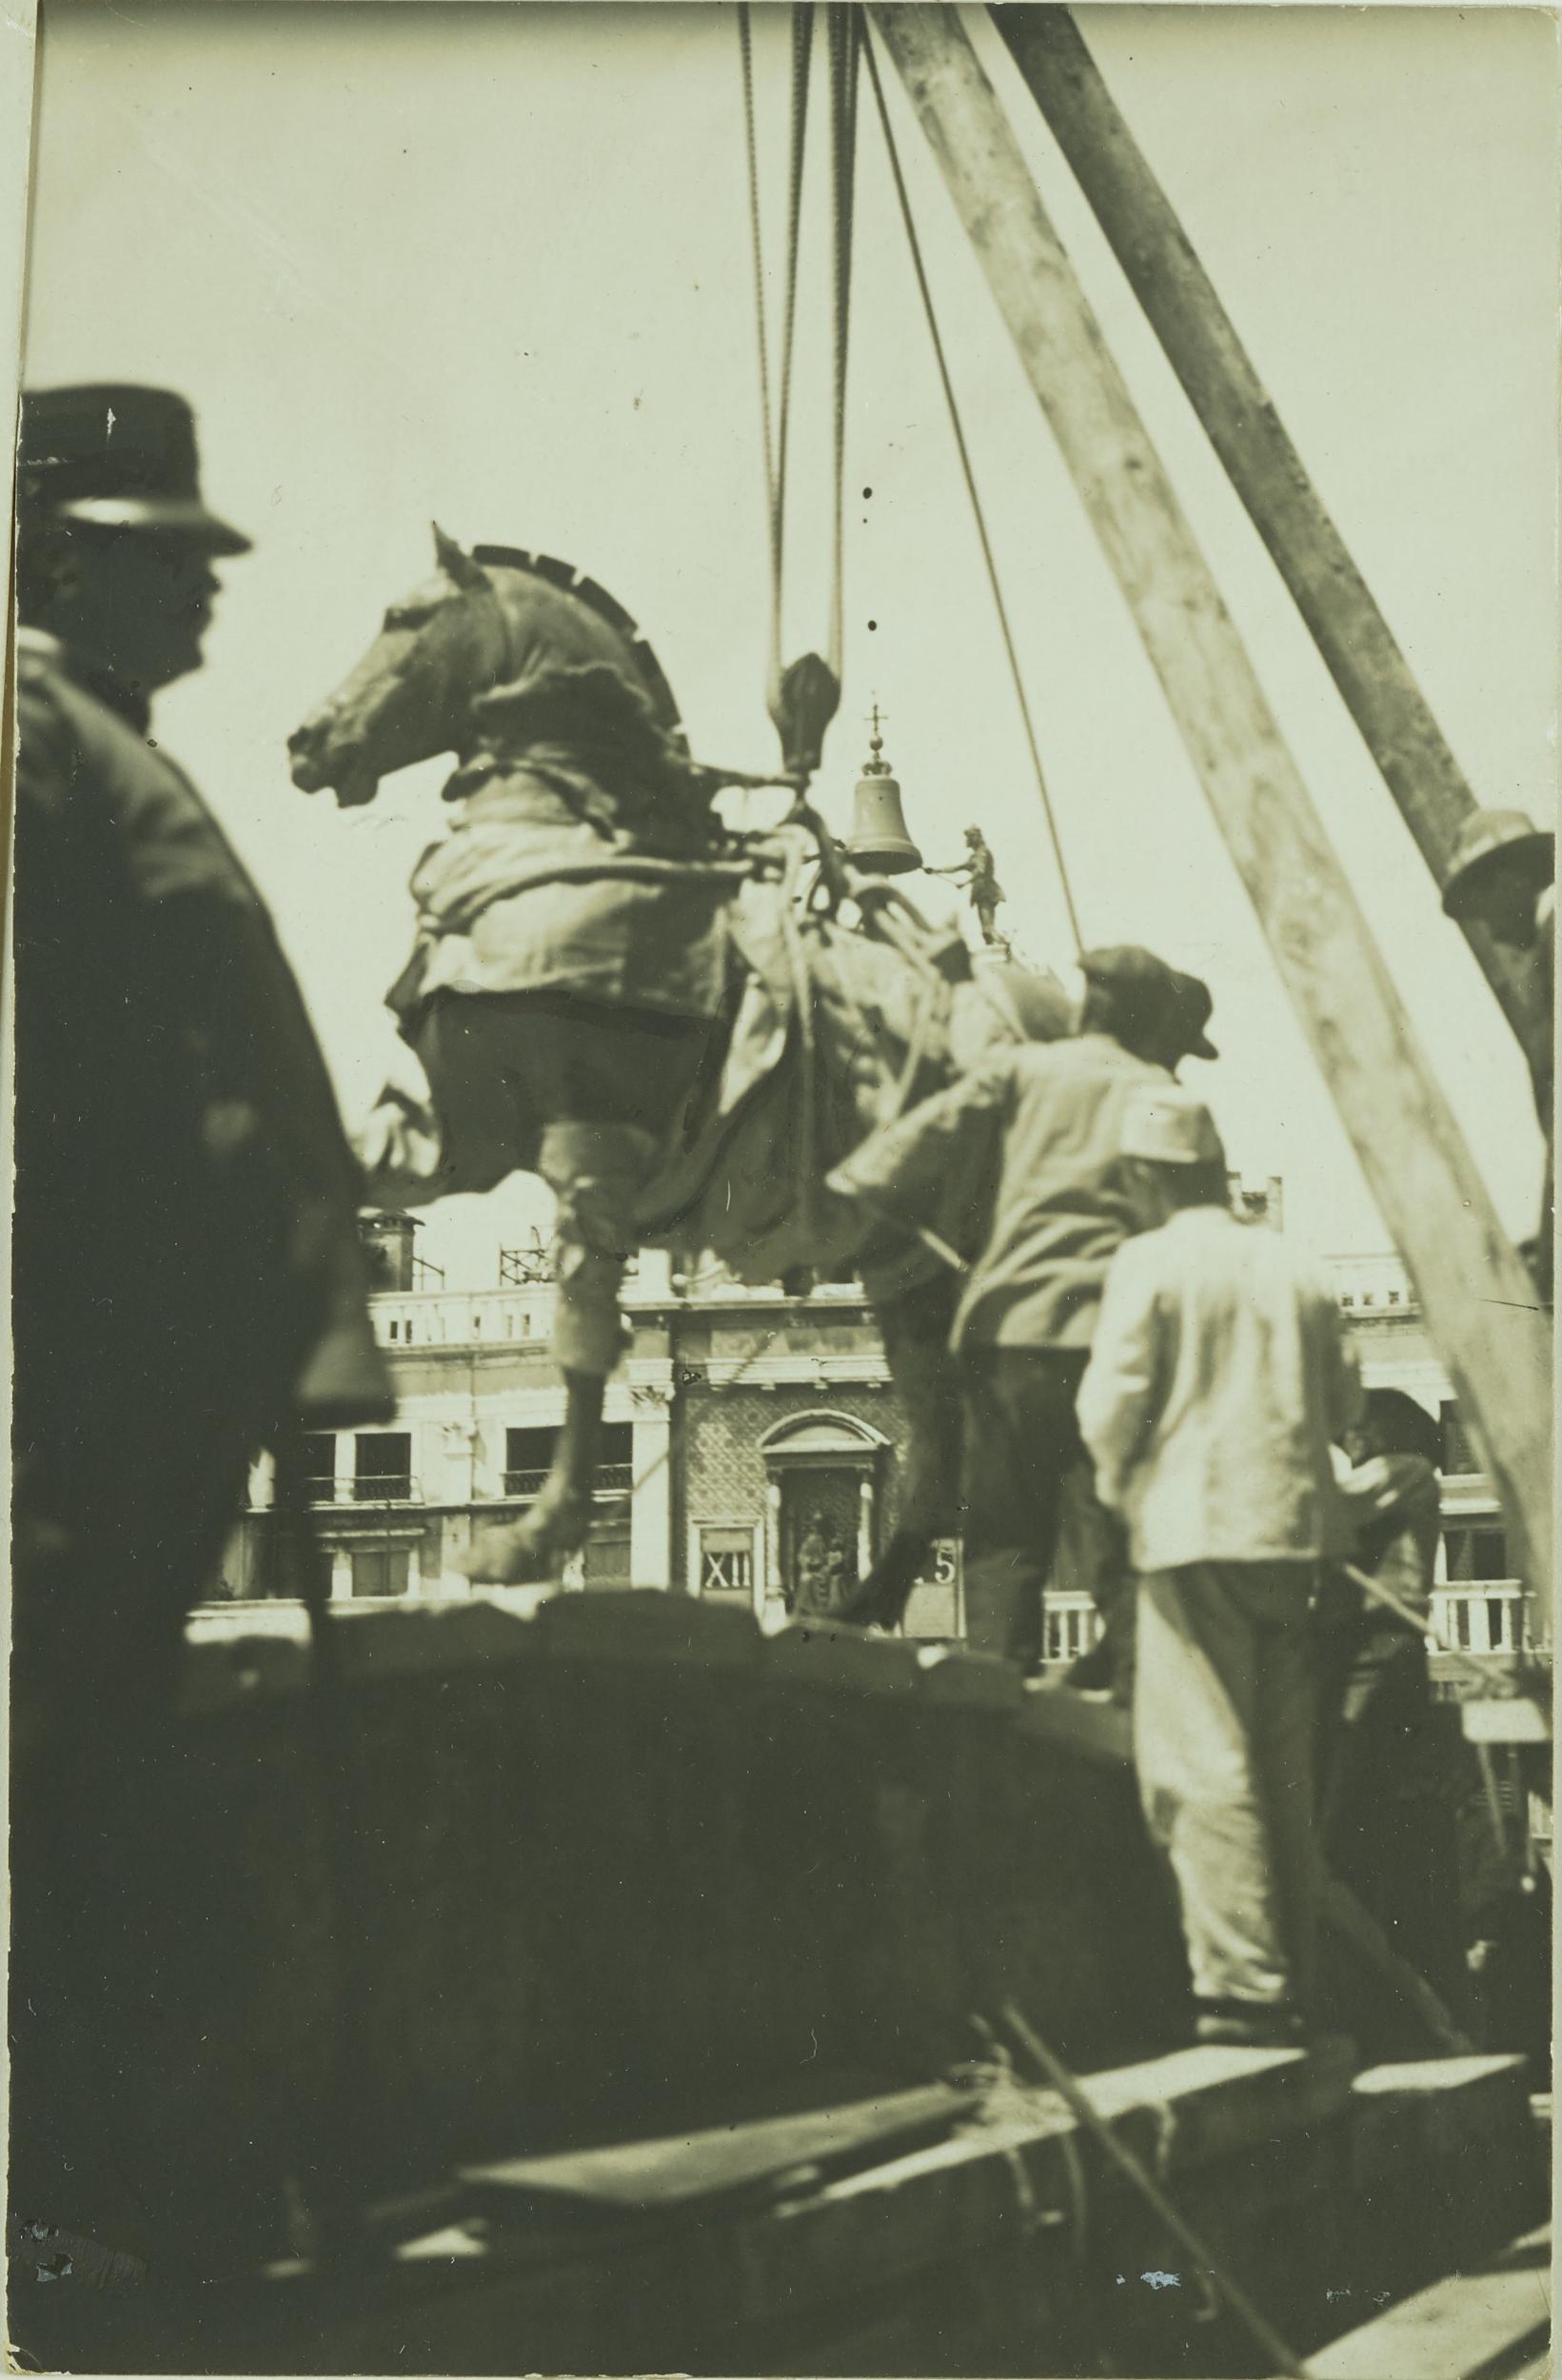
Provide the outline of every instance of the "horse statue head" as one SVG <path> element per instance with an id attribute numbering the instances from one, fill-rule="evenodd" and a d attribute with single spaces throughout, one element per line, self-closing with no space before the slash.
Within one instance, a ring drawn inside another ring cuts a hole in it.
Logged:
<path id="1" fill-rule="evenodd" d="M 381 632 L 355 668 L 288 738 L 292 780 L 305 792 L 333 788 L 340 807 L 371 802 L 384 776 L 445 752 L 465 760 L 482 741 L 484 700 L 548 672 L 611 671 L 640 689 L 652 719 L 672 745 L 686 749 L 675 699 L 652 650 L 628 613 L 598 585 L 564 562 L 508 547 L 479 545 L 470 552 L 433 524 L 437 571 L 385 612 Z"/>

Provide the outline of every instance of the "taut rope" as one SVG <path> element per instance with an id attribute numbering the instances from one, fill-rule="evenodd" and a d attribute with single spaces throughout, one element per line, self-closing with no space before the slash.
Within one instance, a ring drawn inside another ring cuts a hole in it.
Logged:
<path id="1" fill-rule="evenodd" d="M 922 258 L 921 251 L 871 40 L 865 37 L 863 48 L 901 218 L 984 562 L 1055 861 L 1068 921 L 1077 952 L 1083 949 L 1083 939 L 1018 657 Z"/>

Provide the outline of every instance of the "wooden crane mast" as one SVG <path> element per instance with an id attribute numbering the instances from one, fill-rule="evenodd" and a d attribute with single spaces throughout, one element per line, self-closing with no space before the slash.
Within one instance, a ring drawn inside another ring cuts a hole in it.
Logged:
<path id="1" fill-rule="evenodd" d="M 1034 183 L 1010 123 L 954 6 L 874 4 L 868 14 L 902 80 L 1043 412 L 1118 584 L 1377 1204 L 1414 1281 L 1432 1331 L 1482 1445 L 1543 1633 L 1549 1633 L 1552 1565 L 1552 1322 L 1500 1221 L 1273 712 L 1235 623 Z M 996 10 L 1001 31 L 1076 169 L 1232 476 L 1276 560 L 1430 864 L 1440 873 L 1471 797 L 1399 651 L 1317 498 L 1176 220 L 1099 82 L 1066 10 L 1018 6 Z M 1532 997 L 1490 946 L 1476 952 L 1522 1041 L 1538 1029 Z"/>

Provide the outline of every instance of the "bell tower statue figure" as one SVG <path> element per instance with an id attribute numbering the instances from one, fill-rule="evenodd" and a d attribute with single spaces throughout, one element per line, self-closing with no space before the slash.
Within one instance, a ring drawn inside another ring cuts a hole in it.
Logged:
<path id="1" fill-rule="evenodd" d="M 996 915 L 1006 897 L 996 874 L 994 856 L 979 827 L 973 825 L 965 828 L 966 858 L 951 866 L 928 869 L 928 873 L 966 883 L 984 946 L 1003 948 L 1006 942 L 997 930 Z"/>

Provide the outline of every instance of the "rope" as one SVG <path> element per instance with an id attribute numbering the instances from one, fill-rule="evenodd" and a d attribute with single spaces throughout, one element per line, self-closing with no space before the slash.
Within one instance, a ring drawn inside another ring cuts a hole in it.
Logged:
<path id="1" fill-rule="evenodd" d="M 768 337 L 750 11 L 747 0 L 740 0 L 737 15 L 743 107 L 770 574 L 769 699 L 773 710 L 780 687 L 784 567 L 785 492 L 802 179 L 812 30 L 812 5 L 792 10 L 793 82 L 791 108 L 786 271 L 782 306 L 781 371 L 774 397 Z"/>
<path id="2" fill-rule="evenodd" d="M 1304 2366 L 1234 2278 L 1217 2264 L 1209 2248 L 1101 2115 L 1060 2058 L 1043 2042 L 1012 2000 L 1003 2005 L 1003 2020 L 1039 2074 L 1057 2092 L 1075 2119 L 1092 2133 L 1105 2153 L 1193 2258 L 1252 2336 L 1269 2361 L 1269 2368 L 1292 2380 L 1308 2380 Z"/>
<path id="3" fill-rule="evenodd" d="M 902 221 L 982 554 L 1050 840 L 1069 925 L 1077 953 L 1083 950 L 1083 939 L 1011 625 L 935 310 L 897 147 L 883 93 L 871 36 L 863 35 L 863 49 Z"/>
<path id="4" fill-rule="evenodd" d="M 791 69 L 785 249 L 779 366 L 773 387 L 765 298 L 751 17 L 746 0 L 740 0 L 737 14 L 743 106 L 770 565 L 767 707 L 781 738 L 790 776 L 801 788 L 818 765 L 820 741 L 839 704 L 843 647 L 845 415 L 854 208 L 857 70 L 860 38 L 856 8 L 834 0 L 827 7 L 833 239 L 833 479 L 827 660 L 812 654 L 783 669 L 786 510 L 802 213 L 815 14 L 813 0 L 801 0 L 791 10 Z"/>
<path id="5" fill-rule="evenodd" d="M 798 1021 L 801 1072 L 802 1113 L 796 1141 L 795 1196 L 805 1237 L 811 1241 L 816 1236 L 819 1187 L 816 1165 L 818 1069 L 813 1009 L 813 983 L 801 940 L 796 905 L 797 872 L 801 863 L 801 846 L 793 866 L 783 883 L 779 907 L 784 946 L 791 977 Z"/>
<path id="6" fill-rule="evenodd" d="M 767 528 L 770 538 L 773 579 L 777 568 L 774 540 L 775 457 L 766 319 L 750 14 L 748 0 L 739 0 L 737 18 L 743 103 L 761 421 L 762 456 L 765 478 Z"/>
<path id="7" fill-rule="evenodd" d="M 812 0 L 803 0 L 791 10 L 792 70 L 789 138 L 786 269 L 778 409 L 778 430 L 773 486 L 771 694 L 776 699 L 781 685 L 786 486 L 801 214 L 814 16 Z"/>
<path id="8" fill-rule="evenodd" d="M 839 681 L 843 664 L 844 504 L 847 365 L 853 246 L 858 71 L 861 33 L 859 8 L 833 0 L 827 10 L 830 62 L 833 191 L 834 343 L 833 525 L 828 661 Z"/>
<path id="9" fill-rule="evenodd" d="M 1385 1608 L 1418 1633 L 1428 1637 L 1441 1654 L 1465 1676 L 1482 1686 L 1485 1698 L 1514 1698 L 1493 1696 L 1493 1679 L 1478 1661 L 1457 1651 L 1433 1624 L 1428 1614 L 1418 1613 L 1375 1578 L 1350 1563 L 1341 1563 L 1343 1574 L 1372 1600 Z"/>

